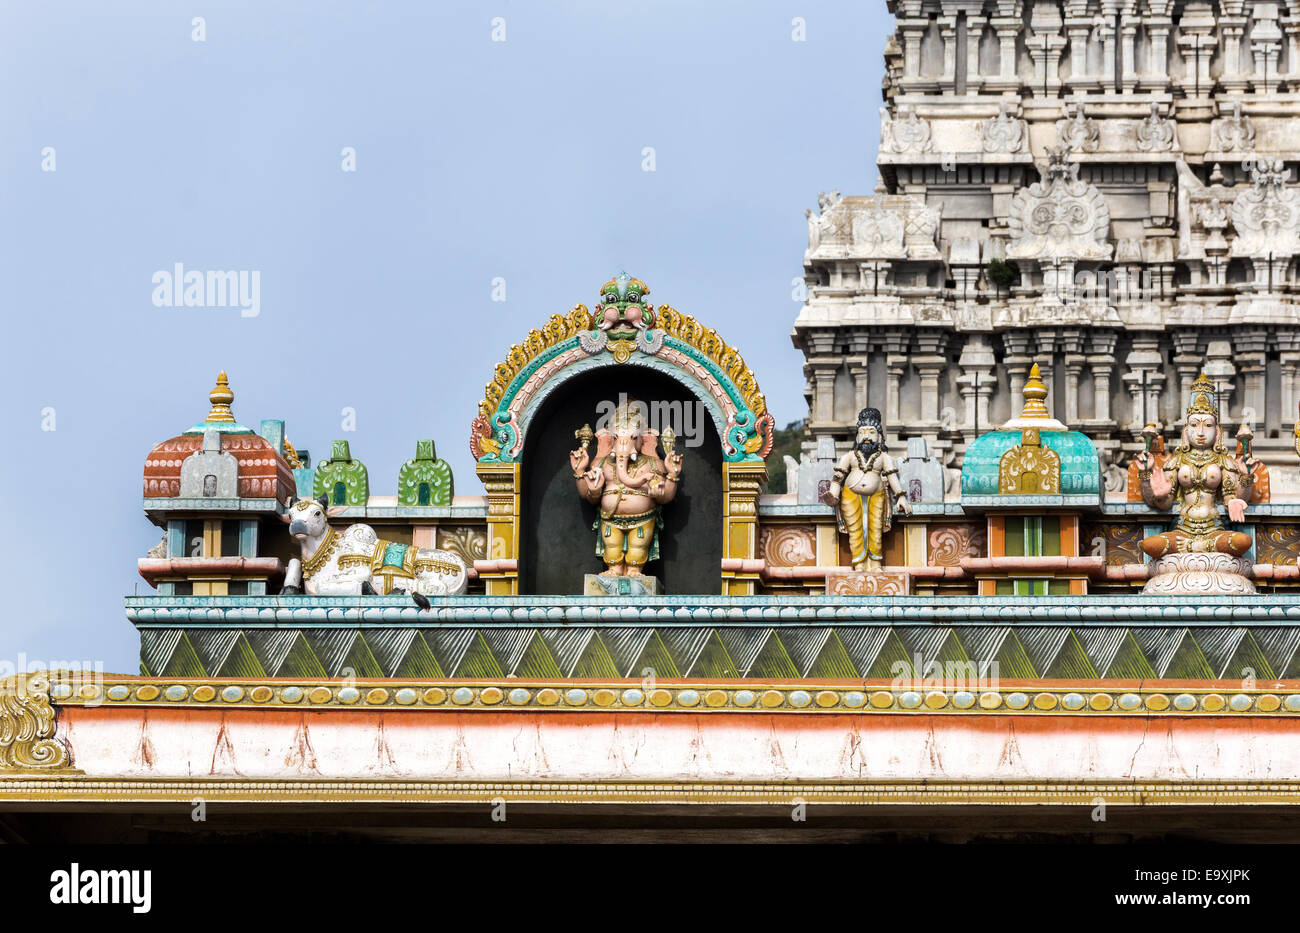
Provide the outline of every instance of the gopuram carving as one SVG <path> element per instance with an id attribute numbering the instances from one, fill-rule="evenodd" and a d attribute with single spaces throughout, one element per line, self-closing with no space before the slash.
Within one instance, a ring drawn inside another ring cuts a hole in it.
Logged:
<path id="1" fill-rule="evenodd" d="M 1000 101 L 998 113 L 980 125 L 981 151 L 992 154 L 1007 154 L 1020 152 L 1026 137 L 1026 126 L 1024 121 L 1011 115 L 1006 101 Z"/>
<path id="2" fill-rule="evenodd" d="M 1079 179 L 1077 163 L 1068 162 L 1063 149 L 1048 149 L 1048 161 L 1043 180 L 1019 191 L 1012 200 L 1009 220 L 1011 243 L 1007 250 L 1007 258 L 1045 260 L 1108 259 L 1114 250 L 1107 240 L 1110 217 L 1108 207 L 1098 188 Z"/>
<path id="3" fill-rule="evenodd" d="M 902 458 L 904 441 L 919 437 L 953 471 L 983 427 L 1013 417 L 1031 362 L 1038 361 L 1063 423 L 1096 439 L 1117 478 L 1143 448 L 1142 429 L 1153 422 L 1171 450 L 1178 442 L 1189 385 L 1203 369 L 1217 384 L 1226 419 L 1254 421 L 1257 452 L 1270 463 L 1289 452 L 1300 404 L 1300 196 L 1294 164 L 1300 153 L 1300 106 L 1294 85 L 1300 18 L 1273 2 L 1232 9 L 1199 2 L 1118 12 L 1119 26 L 1097 5 L 1038 0 L 1022 10 L 990 1 L 970 7 L 899 6 L 885 50 L 880 145 L 875 190 L 844 189 L 808 215 L 809 247 L 804 256 L 804 304 L 794 324 L 794 341 L 804 355 L 809 427 L 800 452 L 811 456 L 825 437 L 840 456 L 853 446 L 858 412 L 874 397 L 893 433 L 891 454 Z M 1300 467 L 1274 468 L 1272 494 L 1300 496 Z M 1123 483 L 1110 482 L 1106 501 L 1124 500 Z"/>

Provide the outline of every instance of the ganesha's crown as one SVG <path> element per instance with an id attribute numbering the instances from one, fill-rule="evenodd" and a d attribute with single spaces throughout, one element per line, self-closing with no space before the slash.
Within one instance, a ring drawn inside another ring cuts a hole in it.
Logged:
<path id="1" fill-rule="evenodd" d="M 1190 392 L 1189 404 L 1186 410 L 1186 416 L 1189 417 L 1194 414 L 1212 414 L 1217 421 L 1219 417 L 1219 407 L 1214 383 L 1203 372 L 1192 385 Z"/>

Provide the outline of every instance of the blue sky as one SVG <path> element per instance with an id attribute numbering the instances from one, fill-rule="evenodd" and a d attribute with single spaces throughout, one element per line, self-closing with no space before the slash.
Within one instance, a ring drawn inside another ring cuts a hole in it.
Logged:
<path id="1" fill-rule="evenodd" d="M 801 358 L 788 339 L 798 305 L 790 296 L 807 240 L 804 213 L 821 189 L 868 194 L 874 185 L 883 42 L 892 22 L 882 3 L 858 2 L 451 3 L 81 2 L 11 0 L 0 9 L 0 270 L 7 299 L 0 364 L 4 507 L 0 552 L 9 580 L 0 659 L 84 660 L 129 673 L 138 669 L 138 642 L 122 611 L 121 596 L 149 590 L 134 565 L 161 534 L 141 513 L 141 468 L 151 446 L 202 419 L 217 369 L 228 369 L 239 421 L 284 418 L 290 439 L 320 459 L 338 437 L 369 467 L 373 494 L 394 495 L 397 469 L 425 436 L 454 467 L 458 494 L 481 494 L 466 441 L 482 388 L 506 349 L 553 313 L 596 301 L 598 287 L 620 267 L 649 282 L 653 304 L 668 303 L 716 328 L 753 367 L 779 425 L 804 416 Z M 261 276 L 261 313 L 154 307 L 151 277 L 178 262 L 197 270 L 257 270 Z M 340 431 L 344 407 L 356 409 L 356 431 Z M 342 171 L 343 147 L 355 147 L 356 172 Z M 507 301 L 492 302 L 493 278 L 505 278 Z M 493 17 L 504 17 L 506 42 L 492 42 Z M 806 41 L 792 42 L 793 18 L 806 21 Z M 655 172 L 643 171 L 643 148 L 654 147 Z M 204 42 L 193 41 L 193 17 L 204 17 Z M 46 147 L 54 148 L 54 172 L 41 170 Z M 44 409 L 53 408 L 55 431 L 42 430 Z"/>

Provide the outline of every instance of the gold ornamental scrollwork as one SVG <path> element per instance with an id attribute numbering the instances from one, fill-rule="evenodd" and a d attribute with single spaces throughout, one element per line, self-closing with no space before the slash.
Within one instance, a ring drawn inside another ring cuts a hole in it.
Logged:
<path id="1" fill-rule="evenodd" d="M 698 352 L 719 368 L 734 385 L 747 408 L 759 417 L 767 412 L 765 397 L 761 391 L 753 374 L 738 351 L 726 343 L 714 329 L 706 328 L 693 318 L 665 304 L 656 311 L 658 327 Z M 479 416 L 486 424 L 497 410 L 510 384 L 521 371 L 546 350 L 584 331 L 591 331 L 597 323 L 586 306 L 578 303 L 567 315 L 553 314 L 541 329 L 532 330 L 522 343 L 513 345 L 502 362 L 495 367 L 493 379 L 485 386 L 485 395 L 478 407 Z M 635 347 L 630 341 L 612 341 L 610 348 L 620 363 L 627 361 Z"/>
<path id="2" fill-rule="evenodd" d="M 706 328 L 689 315 L 680 312 L 668 305 L 661 305 L 657 312 L 659 325 L 667 334 L 693 347 L 717 365 L 735 385 L 746 405 L 757 417 L 767 412 L 765 399 L 752 372 L 746 365 L 740 353 L 725 342 L 715 330 Z"/>
<path id="3" fill-rule="evenodd" d="M 479 414 L 485 420 L 489 419 L 496 410 L 506 390 L 517 374 L 545 350 L 575 335 L 580 331 L 590 331 L 594 326 L 594 320 L 585 305 L 577 304 L 567 315 L 553 314 L 541 328 L 532 330 L 521 344 L 516 344 L 507 352 L 506 359 L 496 366 L 494 377 L 485 387 L 485 396 L 479 405 Z"/>
<path id="4" fill-rule="evenodd" d="M 50 700 L 50 676 L 42 671 L 16 675 L 0 681 L 0 771 L 39 771 L 66 770 L 70 768 L 70 756 L 67 747 L 55 737 L 55 713 Z"/>
<path id="5" fill-rule="evenodd" d="M 1032 439 L 1025 437 L 1027 442 L 1012 448 L 1002 455 L 999 466 L 999 494 L 1060 494 L 1060 457 L 1053 449 L 1039 445 L 1036 430 Z"/>

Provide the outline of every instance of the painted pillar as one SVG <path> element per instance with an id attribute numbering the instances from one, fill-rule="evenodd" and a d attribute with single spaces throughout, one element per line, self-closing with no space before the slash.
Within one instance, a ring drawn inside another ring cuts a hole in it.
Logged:
<path id="1" fill-rule="evenodd" d="M 485 487 L 488 503 L 486 557 L 488 561 L 509 561 L 508 568 L 482 572 L 486 595 L 518 595 L 519 524 L 521 491 L 521 468 L 519 463 L 476 463 L 476 472 Z"/>
<path id="2" fill-rule="evenodd" d="M 758 556 L 758 532 L 757 509 L 759 492 L 767 478 L 766 464 L 762 461 L 723 463 L 724 504 L 723 559 L 755 560 Z M 760 578 L 758 571 L 728 571 L 723 573 L 722 595 L 755 595 Z"/>

